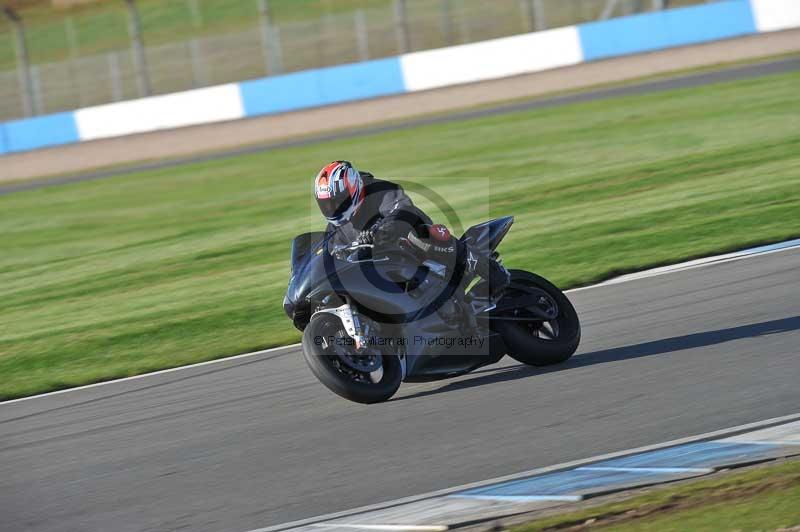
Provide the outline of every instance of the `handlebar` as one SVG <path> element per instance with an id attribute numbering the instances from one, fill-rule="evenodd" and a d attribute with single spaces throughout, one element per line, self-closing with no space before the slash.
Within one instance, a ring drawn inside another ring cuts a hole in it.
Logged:
<path id="1" fill-rule="evenodd" d="M 360 244 L 357 242 L 352 242 L 351 244 L 338 247 L 333 247 L 330 251 L 331 255 L 340 260 L 348 260 L 353 254 L 362 250 L 370 250 L 375 247 L 371 244 Z"/>
<path id="2" fill-rule="evenodd" d="M 357 242 L 352 242 L 351 244 L 335 248 L 331 250 L 331 254 L 341 259 L 345 255 L 351 255 L 356 252 L 363 250 L 372 250 L 377 247 L 373 244 L 361 244 Z M 410 245 L 410 242 L 407 238 L 403 237 L 397 240 L 397 251 L 408 254 L 417 258 Z M 378 260 L 372 259 L 367 259 L 380 262 L 389 260 L 388 256 Z"/>
<path id="3" fill-rule="evenodd" d="M 361 249 L 374 249 L 376 246 L 373 244 L 361 244 L 357 242 L 352 242 L 351 244 L 341 247 L 337 247 L 332 250 L 332 253 L 348 252 L 352 252 L 357 251 Z M 410 243 L 409 239 L 405 237 L 400 237 L 397 242 L 398 246 L 402 248 Z"/>
<path id="4" fill-rule="evenodd" d="M 374 248 L 374 244 L 360 244 L 357 242 L 352 242 L 351 244 L 339 247 L 335 247 L 331 250 L 333 254 L 337 254 L 343 252 L 352 252 L 357 251 L 361 249 L 370 249 Z"/>

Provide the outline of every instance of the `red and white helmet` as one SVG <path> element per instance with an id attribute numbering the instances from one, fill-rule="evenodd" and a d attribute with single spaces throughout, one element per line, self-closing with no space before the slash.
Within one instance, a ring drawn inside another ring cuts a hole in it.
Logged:
<path id="1" fill-rule="evenodd" d="M 315 197 L 318 205 L 324 217 L 331 223 L 338 226 L 350 221 L 364 201 L 365 191 L 363 180 L 359 172 L 347 161 L 335 161 L 324 167 L 317 176 L 315 182 Z"/>

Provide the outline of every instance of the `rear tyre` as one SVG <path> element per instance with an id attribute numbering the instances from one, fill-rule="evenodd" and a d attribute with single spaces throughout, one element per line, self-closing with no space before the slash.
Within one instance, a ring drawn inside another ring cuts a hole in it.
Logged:
<path id="1" fill-rule="evenodd" d="M 302 346 L 304 357 L 313 374 L 329 389 L 341 397 L 357 403 L 370 404 L 382 402 L 391 398 L 400 386 L 402 378 L 402 370 L 399 358 L 392 354 L 385 354 L 372 347 L 361 353 L 357 352 L 353 346 L 346 345 L 348 337 L 339 318 L 331 314 L 323 313 L 313 317 L 304 331 L 302 341 Z M 370 365 L 379 367 L 374 371 L 367 371 L 362 368 Z"/>
<path id="2" fill-rule="evenodd" d="M 563 292 L 543 277 L 521 270 L 510 270 L 512 286 L 507 289 L 503 297 L 514 297 L 522 293 L 512 288 L 514 284 L 538 288 L 548 295 L 546 305 L 554 305 L 557 312 L 555 319 L 547 321 L 536 319 L 528 321 L 504 321 L 498 320 L 493 322 L 494 328 L 501 334 L 509 356 L 522 363 L 534 366 L 546 366 L 561 363 L 569 359 L 577 349 L 580 342 L 581 330 L 578 316 L 572 304 Z"/>

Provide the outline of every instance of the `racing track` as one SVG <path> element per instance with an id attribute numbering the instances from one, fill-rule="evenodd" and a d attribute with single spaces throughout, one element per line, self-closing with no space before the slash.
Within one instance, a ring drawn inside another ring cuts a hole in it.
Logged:
<path id="1" fill-rule="evenodd" d="M 369 407 L 339 400 L 315 381 L 295 348 L 0 406 L 0 530 L 247 530 L 577 459 L 795 413 L 800 402 L 800 250 L 796 249 L 571 293 L 584 323 L 584 340 L 578 355 L 565 365 L 546 370 L 523 367 L 511 362 L 454 381 L 404 386 L 393 402 Z"/>

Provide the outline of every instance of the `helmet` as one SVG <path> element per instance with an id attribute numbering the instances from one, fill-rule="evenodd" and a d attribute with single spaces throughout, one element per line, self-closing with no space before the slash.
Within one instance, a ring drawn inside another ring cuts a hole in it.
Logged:
<path id="1" fill-rule="evenodd" d="M 350 221 L 364 201 L 365 191 L 363 180 L 359 172 L 348 161 L 335 161 L 324 167 L 317 176 L 315 182 L 315 197 L 318 205 L 324 217 L 331 223 L 338 226 Z"/>

